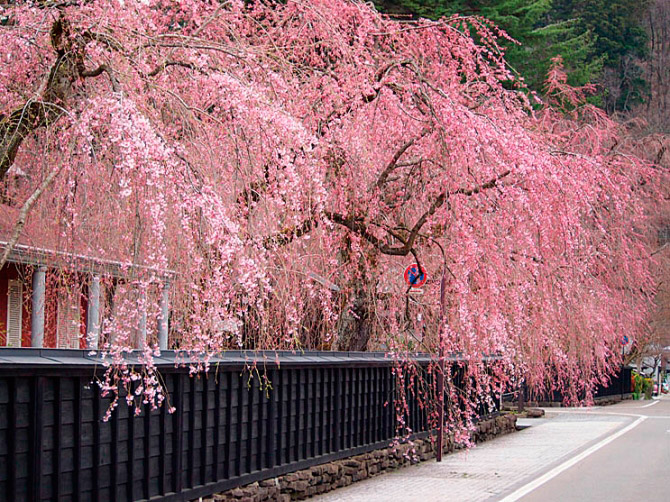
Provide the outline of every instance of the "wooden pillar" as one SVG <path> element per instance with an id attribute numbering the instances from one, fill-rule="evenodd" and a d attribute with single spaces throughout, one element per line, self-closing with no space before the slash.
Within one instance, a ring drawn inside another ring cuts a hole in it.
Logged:
<path id="1" fill-rule="evenodd" d="M 31 322 L 31 346 L 39 348 L 44 346 L 45 303 L 46 275 L 46 266 L 39 266 L 33 271 L 32 286 L 32 299 Z"/>
<path id="2" fill-rule="evenodd" d="M 161 313 L 158 322 L 158 327 L 159 349 L 162 351 L 168 349 L 169 307 L 169 291 L 170 285 L 167 280 L 163 285 L 160 306 Z"/>
<path id="3" fill-rule="evenodd" d="M 147 339 L 147 321 L 146 304 L 147 298 L 146 291 L 143 287 L 139 292 L 138 297 L 139 301 L 140 313 L 138 326 L 137 339 L 137 349 L 143 349 L 146 347 Z"/>
<path id="4" fill-rule="evenodd" d="M 86 334 L 87 348 L 91 350 L 97 350 L 99 347 L 100 323 L 100 277 L 97 275 L 92 275 L 89 286 L 87 318 L 86 327 Z"/>

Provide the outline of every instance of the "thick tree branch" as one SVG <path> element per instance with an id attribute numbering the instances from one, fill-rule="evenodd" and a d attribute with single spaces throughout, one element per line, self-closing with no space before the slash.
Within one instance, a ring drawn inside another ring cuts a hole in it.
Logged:
<path id="1" fill-rule="evenodd" d="M 29 99 L 24 105 L 16 108 L 0 121 L 0 181 L 4 178 L 13 163 L 19 148 L 26 137 L 37 129 L 48 126 L 58 120 L 64 113 L 63 104 L 67 101 L 70 94 L 72 85 L 77 77 L 77 66 L 73 61 L 68 49 L 70 43 L 67 31 L 67 23 L 59 19 L 52 24 L 50 35 L 52 46 L 56 52 L 57 58 L 50 70 L 48 77 L 41 87 L 38 98 Z"/>
<path id="2" fill-rule="evenodd" d="M 263 247 L 267 249 L 275 248 L 284 246 L 292 242 L 295 238 L 299 238 L 305 235 L 318 226 L 318 221 L 309 218 L 302 223 L 280 232 L 272 236 L 266 237 L 263 242 Z"/>
<path id="3" fill-rule="evenodd" d="M 402 145 L 395 153 L 390 161 L 380 175 L 376 183 L 376 187 L 380 188 L 384 185 L 393 171 L 401 165 L 398 162 L 401 157 L 410 147 L 414 145 L 416 141 L 426 136 L 431 131 L 426 128 L 420 134 L 417 138 L 412 138 Z"/>
<path id="4" fill-rule="evenodd" d="M 414 244 L 420 233 L 421 229 L 432 215 L 442 206 L 449 196 L 454 195 L 462 195 L 471 196 L 495 187 L 499 181 L 509 175 L 511 171 L 507 170 L 494 178 L 482 184 L 469 189 L 463 188 L 458 189 L 451 192 L 444 191 L 435 199 L 426 212 L 423 213 L 409 232 L 409 235 L 405 238 L 403 246 L 399 247 L 388 246 L 379 238 L 369 231 L 368 227 L 361 218 L 347 217 L 338 213 L 330 212 L 325 212 L 325 216 L 332 221 L 347 228 L 365 239 L 375 247 L 383 254 L 395 256 L 405 256 L 414 252 Z"/>
<path id="5" fill-rule="evenodd" d="M 180 66 L 189 69 L 194 70 L 197 68 L 191 63 L 180 61 L 166 61 L 159 65 L 158 65 L 152 70 L 145 75 L 148 77 L 153 77 L 157 75 L 168 67 L 173 66 Z"/>
<path id="6" fill-rule="evenodd" d="M 0 120 L 0 181 L 4 178 L 13 163 L 19 148 L 24 140 L 30 133 L 39 128 L 44 127 L 58 120 L 63 113 L 61 108 L 46 102 L 32 100 L 21 107 L 15 109 L 6 117 Z"/>
<path id="7" fill-rule="evenodd" d="M 103 72 L 107 74 L 111 82 L 113 91 L 116 93 L 120 92 L 120 85 L 118 80 L 112 70 L 107 64 L 102 64 L 94 70 L 83 70 L 83 65 L 79 72 L 79 75 L 84 78 L 92 77 L 96 77 L 102 74 Z"/>

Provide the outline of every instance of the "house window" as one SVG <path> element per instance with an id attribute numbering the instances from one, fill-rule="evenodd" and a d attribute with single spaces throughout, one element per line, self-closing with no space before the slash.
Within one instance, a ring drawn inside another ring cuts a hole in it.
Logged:
<path id="1" fill-rule="evenodd" d="M 659 245 L 662 246 L 667 244 L 670 243 L 670 225 L 665 225 L 667 226 L 661 227 L 658 231 L 658 237 Z"/>
<path id="2" fill-rule="evenodd" d="M 81 324 L 80 311 L 79 296 L 76 291 L 72 291 L 59 297 L 57 309 L 57 348 L 71 348 L 76 349 L 80 348 L 79 338 L 80 336 L 80 322 Z"/>
<path id="3" fill-rule="evenodd" d="M 23 285 L 21 281 L 17 280 L 8 280 L 8 298 L 7 321 L 7 347 L 21 347 L 22 323 L 22 309 Z"/>

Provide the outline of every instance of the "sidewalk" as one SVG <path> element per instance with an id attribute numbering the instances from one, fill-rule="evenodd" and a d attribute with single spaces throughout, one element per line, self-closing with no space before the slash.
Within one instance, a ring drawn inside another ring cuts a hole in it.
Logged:
<path id="1" fill-rule="evenodd" d="M 535 476 L 574 454 L 602 436 L 607 435 L 633 421 L 631 417 L 611 415 L 590 415 L 576 411 L 571 413 L 548 414 L 548 418 L 519 420 L 519 425 L 530 425 L 526 429 L 484 443 L 468 451 L 463 451 L 446 456 L 440 464 L 430 461 L 359 482 L 314 498 L 315 502 L 415 502 L 474 501 L 498 500 Z"/>

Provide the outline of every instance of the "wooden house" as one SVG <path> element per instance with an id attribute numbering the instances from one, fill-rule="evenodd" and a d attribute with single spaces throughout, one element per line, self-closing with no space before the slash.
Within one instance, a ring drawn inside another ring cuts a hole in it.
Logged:
<path id="1" fill-rule="evenodd" d="M 98 349 L 103 300 L 101 280 L 116 282 L 125 280 L 132 267 L 121 263 L 84 256 L 71 256 L 45 249 L 23 245 L 14 245 L 10 253 L 6 264 L 0 268 L 0 347 L 31 347 L 77 349 Z M 170 272 L 159 272 L 163 284 L 160 300 L 160 315 L 158 321 L 158 338 L 160 349 L 168 349 L 168 305 Z M 142 348 L 146 341 L 146 322 L 136 338 L 136 348 Z M 0 241 L 0 253 L 8 244 Z"/>

